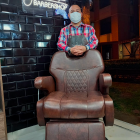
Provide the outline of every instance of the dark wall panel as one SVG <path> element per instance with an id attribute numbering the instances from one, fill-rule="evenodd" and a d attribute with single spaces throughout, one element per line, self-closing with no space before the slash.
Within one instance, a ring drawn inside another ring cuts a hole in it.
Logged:
<path id="1" fill-rule="evenodd" d="M 27 127 L 37 124 L 36 113 L 36 109 L 37 95 L 38 91 L 34 87 L 34 79 L 39 76 L 45 76 L 49 75 L 49 64 L 52 56 L 57 50 L 57 45 L 56 45 L 60 31 L 64 26 L 64 19 L 58 16 L 56 17 L 52 17 L 36 16 L 31 14 L 23 13 L 21 5 L 21 0 L 0 0 L 0 58 L 2 66 L 2 74 L 5 99 L 5 103 L 7 123 L 7 128 L 8 132 L 11 132 Z M 70 0 L 69 3 L 72 4 L 77 3 L 81 5 L 81 0 Z M 44 95 L 41 91 L 40 98 L 44 96 Z"/>

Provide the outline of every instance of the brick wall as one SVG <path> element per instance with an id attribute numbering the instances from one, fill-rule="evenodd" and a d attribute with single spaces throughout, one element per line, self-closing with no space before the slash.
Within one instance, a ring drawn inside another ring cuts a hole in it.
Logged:
<path id="1" fill-rule="evenodd" d="M 16 131 L 17 130 L 37 124 L 36 113 L 36 104 L 38 95 L 37 94 L 38 90 L 34 88 L 34 79 L 39 76 L 45 76 L 49 75 L 49 65 L 52 55 L 58 50 L 56 45 L 58 38 L 60 30 L 64 25 L 64 20 L 60 18 L 52 17 L 47 18 L 42 16 L 43 17 L 39 17 L 29 14 L 23 13 L 21 6 L 21 0 L 0 0 L 0 56 L 2 68 L 2 73 L 5 102 L 6 114 L 7 128 L 8 132 Z M 72 1 L 72 0 L 68 3 L 72 4 L 76 2 L 81 5 L 81 1 Z M 41 99 L 44 95 L 42 92 L 40 96 Z"/>

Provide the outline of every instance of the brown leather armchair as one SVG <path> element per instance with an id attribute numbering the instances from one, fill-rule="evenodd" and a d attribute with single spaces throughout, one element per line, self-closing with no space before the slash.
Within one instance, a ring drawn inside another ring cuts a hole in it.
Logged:
<path id="1" fill-rule="evenodd" d="M 52 76 L 42 77 L 37 77 L 35 80 L 35 88 L 42 90 L 48 90 L 49 95 L 43 98 L 37 102 L 37 115 L 38 123 L 41 127 L 46 125 L 46 140 L 105 140 L 105 133 L 104 124 L 107 126 L 113 126 L 114 120 L 114 109 L 113 102 L 109 95 L 109 88 L 112 84 L 112 80 L 110 74 L 103 74 L 104 69 L 104 65 L 102 57 L 100 53 L 96 50 L 90 50 L 83 55 L 85 56 L 77 57 L 70 57 L 64 52 L 59 52 L 55 53 L 53 57 L 51 62 L 49 71 Z M 104 123 L 98 119 L 103 117 Z M 50 121 L 47 122 L 45 121 L 46 119 Z"/>

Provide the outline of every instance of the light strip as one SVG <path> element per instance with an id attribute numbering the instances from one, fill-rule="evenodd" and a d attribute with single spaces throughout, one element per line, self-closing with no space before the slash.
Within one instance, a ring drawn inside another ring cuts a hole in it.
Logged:
<path id="1" fill-rule="evenodd" d="M 37 0 L 30 0 L 30 3 L 28 4 L 26 4 L 25 0 L 23 0 L 23 2 L 25 6 L 30 6 L 34 1 L 34 5 L 38 6 L 38 4 L 42 4 L 41 5 L 41 6 L 45 7 L 42 5 L 44 2 L 44 4 L 49 3 L 47 4 L 51 5 L 51 7 L 47 7 L 49 8 L 53 8 L 52 7 L 53 2 L 55 4 L 62 4 L 60 5 L 66 8 L 62 8 L 60 9 L 65 10 L 68 6 L 68 4 L 58 1 L 50 0 L 41 1 Z M 51 3 L 52 4 L 50 4 L 50 3 Z"/>
<path id="2" fill-rule="evenodd" d="M 62 2 L 50 0 L 45 0 L 48 1 L 58 3 L 68 5 L 68 4 Z"/>
<path id="3" fill-rule="evenodd" d="M 29 6 L 31 5 L 33 0 L 30 0 L 32 1 L 28 4 L 26 4 L 25 0 L 23 0 L 24 5 Z"/>

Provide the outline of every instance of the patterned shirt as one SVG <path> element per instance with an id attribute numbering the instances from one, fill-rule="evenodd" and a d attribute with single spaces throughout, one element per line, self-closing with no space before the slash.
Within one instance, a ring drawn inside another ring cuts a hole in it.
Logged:
<path id="1" fill-rule="evenodd" d="M 67 43 L 69 38 L 69 26 L 70 28 L 72 37 L 73 36 L 78 35 L 82 35 L 83 31 L 84 28 L 84 34 L 88 42 L 88 44 L 86 46 L 87 50 L 92 49 L 96 49 L 98 44 L 98 40 L 95 34 L 95 31 L 93 27 L 89 25 L 85 24 L 82 23 L 82 21 L 78 28 L 75 27 L 71 24 L 70 24 L 67 26 L 61 29 L 57 45 L 58 46 L 58 50 L 68 52 L 68 51 L 70 47 L 66 45 L 68 44 Z"/>

